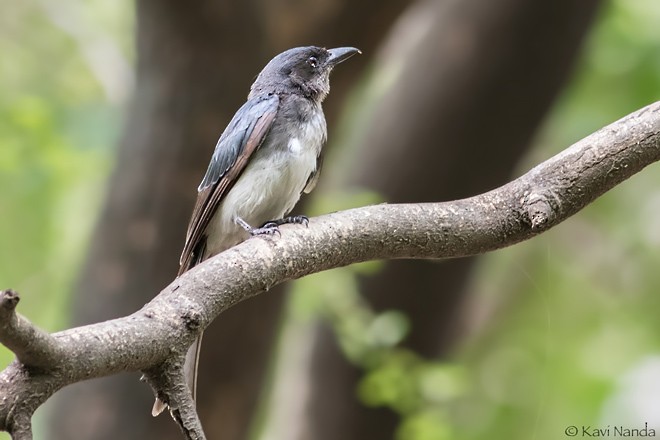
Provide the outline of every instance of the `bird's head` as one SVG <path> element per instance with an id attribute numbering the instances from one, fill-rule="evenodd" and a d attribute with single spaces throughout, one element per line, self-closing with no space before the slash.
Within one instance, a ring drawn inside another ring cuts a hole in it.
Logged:
<path id="1" fill-rule="evenodd" d="M 301 94 L 320 103 L 327 95 L 329 91 L 329 76 L 334 66 L 360 52 L 357 48 L 349 47 L 344 47 L 329 49 L 313 46 L 293 48 L 281 53 L 272 59 L 264 68 L 258 76 L 251 88 L 250 97 L 265 93 L 285 93 L 289 92 Z"/>

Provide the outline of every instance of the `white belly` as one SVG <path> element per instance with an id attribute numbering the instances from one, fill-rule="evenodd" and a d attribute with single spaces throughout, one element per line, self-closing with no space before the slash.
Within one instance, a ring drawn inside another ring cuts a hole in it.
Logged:
<path id="1" fill-rule="evenodd" d="M 257 151 L 236 183 L 222 201 L 207 230 L 207 247 L 205 258 L 218 253 L 244 240 L 249 236 L 235 221 L 238 216 L 254 227 L 259 227 L 268 221 L 280 219 L 289 213 L 298 201 L 309 177 L 316 168 L 317 156 L 321 146 L 310 145 L 299 138 L 292 138 L 286 148 L 262 148 Z"/>

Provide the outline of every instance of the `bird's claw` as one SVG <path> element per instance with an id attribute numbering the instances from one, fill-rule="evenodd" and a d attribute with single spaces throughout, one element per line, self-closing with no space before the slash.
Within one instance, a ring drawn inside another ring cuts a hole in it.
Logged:
<path id="1" fill-rule="evenodd" d="M 268 235 L 273 235 L 278 234 L 276 235 L 282 236 L 277 223 L 273 222 L 267 222 L 262 226 L 258 228 L 252 228 L 248 231 L 251 236 Z"/>
<path id="2" fill-rule="evenodd" d="M 294 216 L 290 216 L 279 219 L 267 223 L 273 223 L 277 225 L 290 224 L 304 224 L 308 228 L 309 221 L 309 217 L 302 215 L 298 215 Z"/>
<path id="3" fill-rule="evenodd" d="M 258 228 L 254 228 L 247 223 L 246 221 L 239 217 L 236 217 L 235 222 L 240 226 L 248 233 L 252 236 L 267 235 L 274 235 L 276 234 L 281 235 L 277 224 L 273 222 L 268 222 Z"/>
<path id="4" fill-rule="evenodd" d="M 246 221 L 239 217 L 235 218 L 236 223 L 252 236 L 269 235 L 277 235 L 282 236 L 278 226 L 285 224 L 303 224 L 308 227 L 309 220 L 307 216 L 301 215 L 294 216 L 290 216 L 279 219 L 266 222 L 260 228 L 254 228 L 247 223 Z"/>
<path id="5" fill-rule="evenodd" d="M 303 215 L 297 215 L 295 216 L 288 217 L 284 220 L 288 220 L 288 223 L 297 224 L 304 224 L 307 228 L 309 224 L 309 219 L 307 216 Z"/>

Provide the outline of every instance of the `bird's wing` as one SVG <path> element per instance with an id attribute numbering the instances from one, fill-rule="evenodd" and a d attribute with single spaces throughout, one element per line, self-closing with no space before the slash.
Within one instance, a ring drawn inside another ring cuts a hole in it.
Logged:
<path id="1" fill-rule="evenodd" d="M 199 263 L 205 244 L 205 231 L 219 204 L 240 176 L 252 155 L 262 144 L 274 121 L 279 104 L 279 99 L 277 95 L 254 98 L 248 101 L 238 110 L 218 141 L 207 171 L 198 189 L 198 196 L 188 228 L 185 244 L 180 259 L 179 275 Z"/>
<path id="2" fill-rule="evenodd" d="M 323 163 L 324 156 L 321 152 L 317 158 L 316 166 L 314 170 L 310 175 L 303 190 L 304 194 L 309 194 L 315 187 L 318 181 Z"/>

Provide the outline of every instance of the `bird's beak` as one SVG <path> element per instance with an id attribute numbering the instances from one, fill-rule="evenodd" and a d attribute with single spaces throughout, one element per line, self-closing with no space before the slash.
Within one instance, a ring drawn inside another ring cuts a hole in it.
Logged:
<path id="1" fill-rule="evenodd" d="M 334 66 L 346 60 L 352 56 L 356 54 L 361 54 L 361 51 L 359 49 L 352 47 L 342 47 L 338 48 L 329 49 L 330 56 L 327 60 L 327 64 L 330 66 Z"/>

